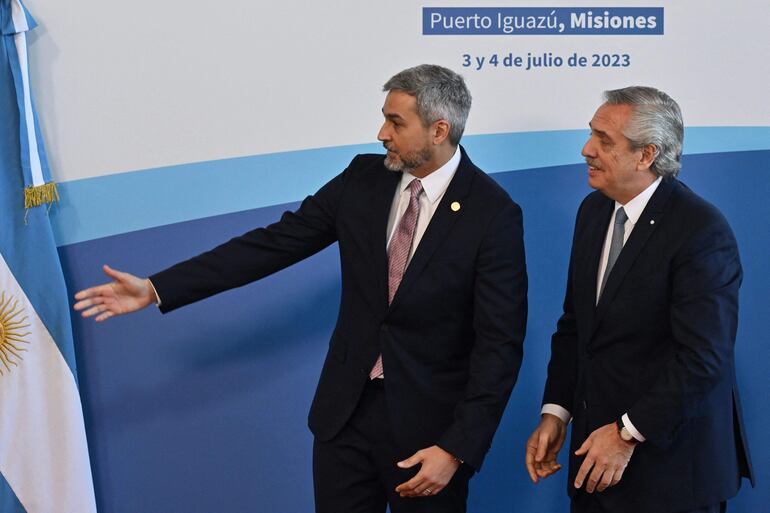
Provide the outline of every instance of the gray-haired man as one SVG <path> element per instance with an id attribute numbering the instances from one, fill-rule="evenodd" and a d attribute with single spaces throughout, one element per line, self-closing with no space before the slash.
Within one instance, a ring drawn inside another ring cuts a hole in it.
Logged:
<path id="1" fill-rule="evenodd" d="M 677 180 L 682 150 L 683 124 L 679 107 L 668 95 L 650 87 L 631 87 L 605 92 L 605 102 L 590 121 L 591 135 L 582 152 L 588 164 L 588 185 L 598 190 L 585 198 L 577 214 L 563 313 L 554 336 L 540 424 L 527 442 L 526 466 L 534 483 L 560 470 L 555 458 L 564 441 L 567 422 L 573 417 L 568 486 L 574 512 L 672 513 L 724 511 L 726 499 L 736 494 L 743 475 L 753 480 L 738 398 L 733 351 L 737 324 L 738 296 L 742 275 L 737 246 L 731 230 L 721 213 Z"/>

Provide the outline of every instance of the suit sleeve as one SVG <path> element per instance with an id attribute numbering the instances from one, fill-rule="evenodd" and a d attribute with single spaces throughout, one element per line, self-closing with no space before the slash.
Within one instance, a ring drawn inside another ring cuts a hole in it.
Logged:
<path id="1" fill-rule="evenodd" d="M 715 213 L 709 223 L 690 237 L 674 259 L 670 278 L 671 294 L 670 322 L 675 348 L 672 358 L 668 361 L 650 390 L 629 409 L 628 415 L 634 425 L 649 442 L 662 447 L 670 445 L 685 422 L 696 414 L 698 407 L 716 384 L 732 372 L 738 309 L 738 292 L 742 278 L 742 271 L 736 242 L 730 229 L 721 214 Z"/>
<path id="2" fill-rule="evenodd" d="M 578 378 L 578 332 L 573 300 L 573 266 L 576 244 L 579 240 L 579 225 L 585 201 L 578 210 L 572 244 L 572 248 L 567 275 L 567 282 L 563 309 L 563 313 L 557 322 L 557 328 L 551 339 L 551 356 L 548 366 L 547 377 L 542 404 L 557 404 L 574 415 L 575 409 L 573 402 Z"/>
<path id="3" fill-rule="evenodd" d="M 160 310 L 165 313 L 229 289 L 241 286 L 274 273 L 316 253 L 336 241 L 336 213 L 351 169 L 355 164 L 355 158 L 350 166 L 313 195 L 306 198 L 295 212 L 285 212 L 279 221 L 266 227 L 250 231 L 198 256 L 177 264 L 149 277 L 161 299 Z"/>
<path id="4" fill-rule="evenodd" d="M 488 227 L 477 257 L 473 304 L 475 341 L 470 357 L 469 377 L 464 396 L 455 409 L 453 422 L 440 438 L 438 445 L 478 471 L 490 445 L 517 377 L 522 359 L 527 316 L 527 280 L 524 250 L 522 216 L 520 208 L 509 200 L 505 207 L 497 214 Z"/>

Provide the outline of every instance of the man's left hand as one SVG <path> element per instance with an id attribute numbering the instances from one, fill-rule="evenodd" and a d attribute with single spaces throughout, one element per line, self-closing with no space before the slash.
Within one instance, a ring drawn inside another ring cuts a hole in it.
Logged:
<path id="1" fill-rule="evenodd" d="M 611 423 L 599 428 L 592 433 L 574 454 L 578 456 L 586 456 L 577 474 L 574 484 L 575 488 L 580 488 L 588 475 L 586 485 L 586 492 L 591 493 L 595 490 L 601 492 L 619 482 L 635 448 L 636 442 L 626 442 L 621 438 L 616 423 Z"/>
<path id="2" fill-rule="evenodd" d="M 403 469 L 409 468 L 421 463 L 420 471 L 410 480 L 397 486 L 395 490 L 402 497 L 423 497 L 435 495 L 445 488 L 461 464 L 453 455 L 435 445 L 428 448 L 420 450 L 405 460 L 398 462 L 397 466 Z"/>

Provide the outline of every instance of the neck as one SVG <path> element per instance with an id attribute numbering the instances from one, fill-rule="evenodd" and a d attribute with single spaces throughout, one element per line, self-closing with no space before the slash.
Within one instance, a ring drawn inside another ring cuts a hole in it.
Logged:
<path id="1" fill-rule="evenodd" d="M 627 204 L 630 201 L 640 194 L 656 180 L 657 176 L 651 172 L 647 175 L 646 175 L 627 189 L 620 192 L 615 198 L 610 198 L 623 205 Z"/>
<path id="2" fill-rule="evenodd" d="M 458 147 L 447 144 L 443 144 L 437 147 L 432 157 L 422 165 L 417 168 L 410 170 L 410 173 L 417 178 L 424 178 L 446 164 L 452 157 Z"/>

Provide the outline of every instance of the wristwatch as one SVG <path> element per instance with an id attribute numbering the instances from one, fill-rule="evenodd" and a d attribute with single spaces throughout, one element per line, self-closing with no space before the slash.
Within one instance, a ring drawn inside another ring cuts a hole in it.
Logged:
<path id="1" fill-rule="evenodd" d="M 638 443 L 638 441 L 632 434 L 624 424 L 621 416 L 621 418 L 616 421 L 617 428 L 621 439 L 627 442 L 634 443 Z"/>

